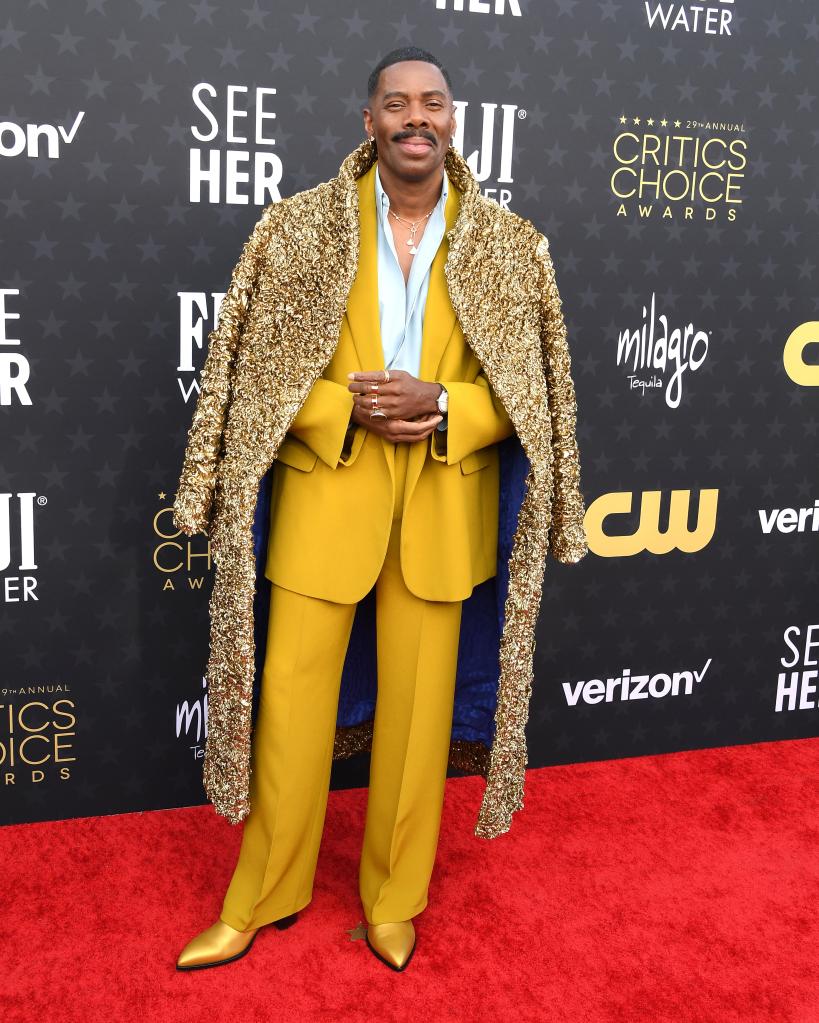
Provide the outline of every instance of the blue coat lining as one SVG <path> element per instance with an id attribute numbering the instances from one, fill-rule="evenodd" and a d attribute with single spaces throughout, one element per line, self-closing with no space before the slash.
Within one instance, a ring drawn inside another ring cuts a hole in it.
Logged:
<path id="1" fill-rule="evenodd" d="M 490 748 L 494 736 L 499 670 L 499 645 L 504 623 L 504 607 L 509 581 L 508 564 L 521 503 L 524 496 L 529 463 L 517 435 L 513 434 L 498 444 L 500 473 L 499 480 L 499 518 L 497 574 L 475 587 L 471 595 L 463 602 L 453 717 L 452 740 L 477 741 Z M 375 587 L 358 604 L 342 673 L 337 724 L 346 728 L 374 718 L 377 687 L 375 614 Z M 271 583 L 264 574 L 268 540 L 272 477 L 275 461 L 260 481 L 252 530 L 256 571 L 254 611 L 255 670 L 252 715 L 256 720 L 266 648 Z"/>

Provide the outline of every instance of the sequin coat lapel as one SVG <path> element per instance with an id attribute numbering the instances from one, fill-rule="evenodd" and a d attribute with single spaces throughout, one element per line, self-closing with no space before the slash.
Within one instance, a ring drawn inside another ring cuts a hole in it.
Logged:
<path id="1" fill-rule="evenodd" d="M 357 179 L 376 159 L 374 146 L 366 141 L 344 159 L 337 177 L 265 208 L 235 266 L 209 345 L 173 508 L 175 525 L 187 535 L 204 531 L 210 538 L 216 576 L 210 601 L 211 639 L 208 666 L 208 733 L 203 776 L 206 793 L 219 814 L 236 824 L 248 815 L 254 671 L 254 595 L 257 580 L 252 531 L 260 483 L 290 425 L 336 348 L 347 297 L 356 274 L 359 248 Z M 546 556 L 568 564 L 579 561 L 587 552 L 576 428 L 576 402 L 564 321 L 547 240 L 533 225 L 481 195 L 478 184 L 462 157 L 450 147 L 445 168 L 461 196 L 460 214 L 449 235 L 450 249 L 445 270 L 451 301 L 466 338 L 512 421 L 529 465 L 511 548 L 500 645 L 494 737 L 478 767 L 487 782 L 474 833 L 488 839 L 509 830 L 513 813 L 522 807 L 527 756 L 525 731 L 532 685 L 534 640 Z M 449 762 L 463 766 L 454 742 Z"/>

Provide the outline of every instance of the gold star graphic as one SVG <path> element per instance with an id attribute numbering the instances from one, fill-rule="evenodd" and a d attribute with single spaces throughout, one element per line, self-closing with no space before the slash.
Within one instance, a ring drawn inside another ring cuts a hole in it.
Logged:
<path id="1" fill-rule="evenodd" d="M 364 940 L 367 932 L 367 928 L 363 921 L 359 921 L 359 923 L 353 928 L 346 929 L 348 934 L 350 934 L 350 941 Z"/>

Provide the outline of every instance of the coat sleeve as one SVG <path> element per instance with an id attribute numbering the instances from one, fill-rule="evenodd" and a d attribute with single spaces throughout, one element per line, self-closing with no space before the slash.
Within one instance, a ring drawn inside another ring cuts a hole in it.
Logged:
<path id="1" fill-rule="evenodd" d="M 289 428 L 289 432 L 308 446 L 331 468 L 337 468 L 341 458 L 354 404 L 353 393 L 344 385 L 320 376 L 315 382 L 309 394 Z"/>
<path id="2" fill-rule="evenodd" d="M 580 467 L 576 428 L 577 402 L 571 371 L 571 362 L 561 300 L 557 286 L 547 238 L 540 234 L 536 249 L 536 257 L 540 273 L 541 347 L 548 392 L 549 411 L 552 428 L 552 441 L 554 490 L 550 536 L 550 553 L 559 563 L 575 563 L 588 553 L 588 544 L 584 524 L 585 507 L 580 485 Z"/>
<path id="3" fill-rule="evenodd" d="M 265 246 L 269 238 L 273 203 L 265 209 L 243 247 L 241 255 L 232 272 L 230 282 L 220 308 L 216 327 L 208 334 L 208 348 L 191 426 L 188 431 L 182 469 L 173 506 L 173 523 L 188 536 L 198 532 L 206 533 L 211 520 L 217 470 L 228 403 L 233 366 Z"/>
<path id="4" fill-rule="evenodd" d="M 447 430 L 441 431 L 436 429 L 430 436 L 430 454 L 436 460 L 454 464 L 473 452 L 507 437 L 515 430 L 503 406 L 493 393 L 485 374 L 480 372 L 474 383 L 470 382 L 440 380 L 449 393 L 448 403 Z"/>

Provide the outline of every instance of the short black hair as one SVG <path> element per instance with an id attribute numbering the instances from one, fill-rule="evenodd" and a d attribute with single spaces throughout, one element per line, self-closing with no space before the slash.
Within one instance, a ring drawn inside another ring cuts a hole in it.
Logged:
<path id="1" fill-rule="evenodd" d="M 393 50 L 381 59 L 372 71 L 368 80 L 368 99 L 373 96 L 378 87 L 381 71 L 394 64 L 405 61 L 424 61 L 437 67 L 441 71 L 451 95 L 452 91 L 451 79 L 446 69 L 436 57 L 428 51 L 417 47 L 404 47 Z"/>

